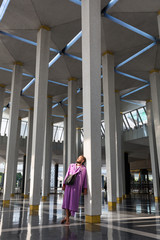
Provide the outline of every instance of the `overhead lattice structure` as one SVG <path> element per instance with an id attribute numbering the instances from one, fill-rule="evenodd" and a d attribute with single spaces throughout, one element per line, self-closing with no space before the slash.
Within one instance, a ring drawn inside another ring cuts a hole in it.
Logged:
<path id="1" fill-rule="evenodd" d="M 20 109 L 25 110 L 33 106 L 35 74 L 36 48 L 37 31 L 42 24 L 51 28 L 50 55 L 49 67 L 48 94 L 53 97 L 53 114 L 59 122 L 63 114 L 62 105 L 67 107 L 67 93 L 68 79 L 74 77 L 78 79 L 77 99 L 77 119 L 82 121 L 82 94 L 83 90 L 82 81 L 82 64 L 81 41 L 82 32 L 81 29 L 81 1 L 77 0 L 48 0 L 44 1 L 34 0 L 17 0 L 11 1 L 1 0 L 0 17 L 0 85 L 6 85 L 5 106 L 10 102 L 11 78 L 11 74 L 14 62 L 18 61 L 23 62 L 22 92 Z M 149 72 L 153 69 L 159 69 L 160 62 L 159 53 L 159 40 L 157 14 L 160 9 L 160 0 L 154 0 L 154 5 L 152 0 L 137 0 L 133 1 L 123 0 L 110 0 L 112 1 L 101 0 L 102 18 L 102 53 L 108 50 L 113 52 L 115 57 L 115 70 L 116 90 L 120 90 L 121 100 L 121 107 L 122 113 L 144 105 L 146 100 L 150 99 Z M 27 115 L 26 111 L 21 112 L 22 117 Z M 103 112 L 103 92 L 102 94 L 102 114 Z"/>

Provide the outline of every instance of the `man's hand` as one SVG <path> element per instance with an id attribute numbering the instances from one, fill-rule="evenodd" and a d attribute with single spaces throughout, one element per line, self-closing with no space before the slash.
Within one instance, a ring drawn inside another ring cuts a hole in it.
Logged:
<path id="1" fill-rule="evenodd" d="M 65 188 L 65 184 L 64 183 L 62 189 L 64 192 Z"/>

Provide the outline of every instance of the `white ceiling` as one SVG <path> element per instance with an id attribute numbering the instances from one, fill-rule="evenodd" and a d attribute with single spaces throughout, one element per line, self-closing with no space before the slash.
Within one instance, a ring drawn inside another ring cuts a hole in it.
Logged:
<path id="1" fill-rule="evenodd" d="M 51 36 L 50 47 L 61 51 L 72 38 L 81 31 L 81 7 L 67 0 L 22 0 L 24 1 L 16 0 L 10 2 L 3 18 L 0 24 L 0 30 L 32 41 L 36 42 L 37 32 L 41 25 L 48 25 L 51 29 Z M 102 53 L 107 50 L 113 51 L 115 58 L 115 66 L 142 49 L 152 43 L 152 41 L 115 23 L 108 19 L 102 16 Z M 109 14 L 150 34 L 155 37 L 158 37 L 157 13 L 160 9 L 160 0 L 121 0 L 108 10 Z M 0 67 L 12 69 L 14 61 L 21 61 L 24 63 L 23 72 L 35 76 L 36 47 L 27 43 L 18 40 L 2 34 L 0 34 Z M 118 69 L 118 70 L 144 79 L 149 81 L 149 71 L 154 68 L 159 68 L 160 64 L 160 50 L 158 45 L 157 45 L 134 59 Z M 76 77 L 78 80 L 78 87 L 82 88 L 82 65 L 81 61 L 76 60 L 64 55 L 62 55 L 58 61 L 49 69 L 49 80 L 67 84 L 70 77 Z M 123 94 L 146 84 L 143 83 L 115 73 L 116 89 Z M 59 102 L 67 96 L 67 87 L 61 86 L 55 84 L 49 83 L 48 88 L 48 95 L 53 96 L 54 101 Z M 148 87 L 144 89 L 126 97 L 124 99 L 134 102 L 141 103 L 150 98 L 150 89 Z M 0 83 L 6 85 L 6 89 L 11 90 L 11 73 L 6 71 L 0 70 Z M 66 52 L 81 57 L 81 38 Z M 21 109 L 27 109 L 33 105 L 33 99 L 21 96 Z M 121 111 L 127 111 L 140 106 L 137 105 L 121 102 Z M 62 108 L 59 106 L 53 109 L 53 114 L 58 115 L 63 115 Z M 31 78 L 22 76 L 22 89 L 31 79 Z M 25 93 L 25 95 L 34 96 L 34 84 Z M 82 93 L 77 95 L 77 105 L 82 107 Z M 104 0 L 100 2 L 103 9 L 109 1 Z M 10 101 L 9 94 L 6 94 L 5 105 Z M 53 52 L 50 52 L 50 60 L 57 54 Z M 25 117 L 27 112 L 24 112 Z"/>

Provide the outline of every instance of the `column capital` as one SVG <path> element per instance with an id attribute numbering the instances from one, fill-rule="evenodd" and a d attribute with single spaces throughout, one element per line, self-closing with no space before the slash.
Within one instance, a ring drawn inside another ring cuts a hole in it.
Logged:
<path id="1" fill-rule="evenodd" d="M 47 97 L 51 99 L 52 99 L 52 96 L 48 95 Z"/>
<path id="2" fill-rule="evenodd" d="M 20 61 L 15 61 L 13 64 L 15 65 L 24 66 L 24 64 Z"/>
<path id="3" fill-rule="evenodd" d="M 106 54 L 113 55 L 115 54 L 111 51 L 110 50 L 106 50 L 103 54 L 102 52 L 102 56 L 105 56 Z"/>
<path id="4" fill-rule="evenodd" d="M 44 29 L 48 31 L 51 31 L 51 28 L 50 27 L 45 25 L 41 25 L 39 28 L 39 30 L 42 29 Z"/>
<path id="5" fill-rule="evenodd" d="M 77 81 L 77 79 L 78 78 L 72 77 L 67 80 L 69 81 Z"/>
<path id="6" fill-rule="evenodd" d="M 119 93 L 120 91 L 116 89 L 115 88 L 115 93 Z"/>
<path id="7" fill-rule="evenodd" d="M 1 89 L 2 88 L 5 88 L 7 86 L 3 84 L 0 84 Z"/>
<path id="8" fill-rule="evenodd" d="M 155 72 L 158 73 L 160 72 L 160 70 L 156 69 L 152 69 L 152 71 L 151 69 L 149 73 L 151 74 Z"/>
<path id="9" fill-rule="evenodd" d="M 146 100 L 146 103 L 152 102 L 152 100 Z"/>

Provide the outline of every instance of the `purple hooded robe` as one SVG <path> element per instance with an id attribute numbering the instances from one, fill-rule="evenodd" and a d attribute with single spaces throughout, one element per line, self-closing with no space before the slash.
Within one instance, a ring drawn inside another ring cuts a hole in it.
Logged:
<path id="1" fill-rule="evenodd" d="M 83 189 L 87 188 L 87 178 L 86 167 L 82 165 L 83 166 L 78 166 L 75 164 L 70 164 L 64 180 L 65 189 L 63 201 L 62 208 L 65 209 L 69 209 L 71 213 L 72 216 L 74 216 L 75 212 L 79 211 L 78 210 L 79 200 Z M 77 172 L 77 175 L 75 181 L 73 185 L 65 185 L 65 181 L 67 177 L 71 174 L 76 174 Z"/>

